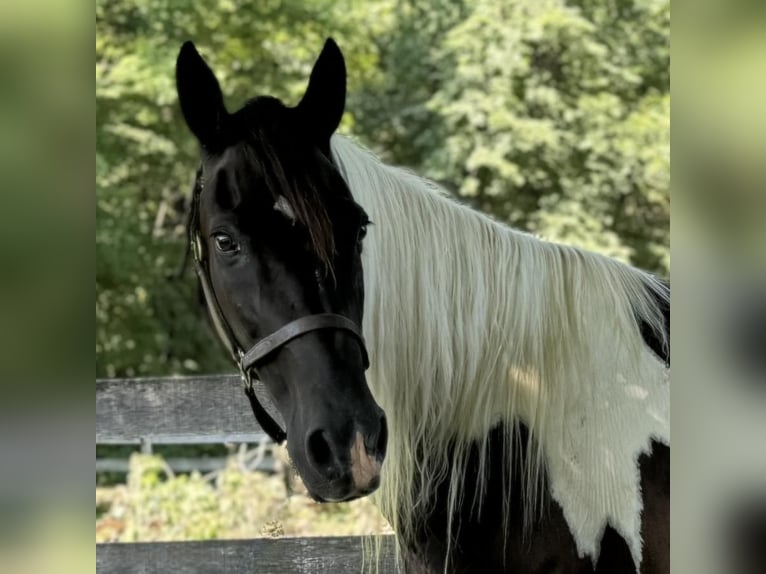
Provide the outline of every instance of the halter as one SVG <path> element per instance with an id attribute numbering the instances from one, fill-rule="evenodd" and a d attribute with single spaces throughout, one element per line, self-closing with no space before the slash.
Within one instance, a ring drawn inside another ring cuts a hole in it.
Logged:
<path id="1" fill-rule="evenodd" d="M 219 337 L 227 348 L 238 367 L 243 380 L 245 393 L 249 400 L 254 415 L 263 430 L 278 444 L 286 439 L 286 432 L 261 404 L 255 392 L 253 385 L 252 371 L 258 363 L 291 341 L 309 332 L 324 329 L 344 330 L 353 334 L 360 346 L 365 370 L 369 367 L 369 360 L 364 339 L 357 324 L 348 318 L 339 314 L 329 313 L 314 314 L 301 317 L 290 322 L 258 341 L 247 352 L 241 348 L 230 326 L 224 317 L 210 281 L 209 272 L 204 244 L 199 233 L 199 203 L 204 184 L 204 174 L 201 166 L 198 170 L 194 189 L 188 226 L 188 233 L 196 271 L 200 281 L 211 319 Z"/>

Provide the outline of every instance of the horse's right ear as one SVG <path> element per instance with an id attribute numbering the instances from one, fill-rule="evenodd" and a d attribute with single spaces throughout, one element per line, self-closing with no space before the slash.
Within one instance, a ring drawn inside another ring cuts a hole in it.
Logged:
<path id="1" fill-rule="evenodd" d="M 330 139 L 340 123 L 344 111 L 346 94 L 346 70 L 344 58 L 340 49 L 332 38 L 328 38 L 312 70 L 307 89 L 302 99 L 296 108 L 310 136 L 329 158 L 330 148 Z"/>
<path id="2" fill-rule="evenodd" d="M 181 46 L 176 65 L 176 86 L 182 112 L 188 126 L 203 148 L 207 148 L 215 144 L 221 134 L 222 126 L 227 114 L 223 101 L 223 96 L 216 77 L 197 51 L 192 41 L 187 41 Z"/>

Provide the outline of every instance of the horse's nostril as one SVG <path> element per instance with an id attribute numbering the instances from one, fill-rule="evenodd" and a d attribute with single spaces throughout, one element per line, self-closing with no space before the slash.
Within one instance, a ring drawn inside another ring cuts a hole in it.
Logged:
<path id="1" fill-rule="evenodd" d="M 382 460 L 385 455 L 387 443 L 387 438 L 388 433 L 387 428 L 387 421 L 385 415 L 382 415 L 380 419 L 380 427 L 374 453 L 378 458 Z"/>
<path id="2" fill-rule="evenodd" d="M 332 452 L 329 443 L 325 437 L 324 431 L 320 430 L 315 430 L 309 435 L 307 443 L 307 449 L 309 457 L 316 465 L 321 467 L 328 466 L 332 463 Z"/>

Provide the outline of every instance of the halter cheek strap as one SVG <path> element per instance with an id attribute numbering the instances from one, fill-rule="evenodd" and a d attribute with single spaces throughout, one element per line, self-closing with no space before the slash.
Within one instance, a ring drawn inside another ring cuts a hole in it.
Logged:
<path id="1" fill-rule="evenodd" d="M 369 359 L 364 340 L 358 325 L 348 318 L 339 314 L 327 313 L 304 316 L 288 323 L 271 334 L 257 341 L 247 352 L 243 351 L 222 312 L 210 280 L 204 246 L 199 233 L 199 202 L 204 183 L 201 166 L 197 173 L 188 226 L 188 232 L 196 270 L 200 281 L 209 312 L 217 334 L 230 352 L 240 371 L 244 384 L 245 393 L 249 400 L 254 415 L 261 428 L 278 444 L 286 440 L 286 432 L 261 404 L 254 390 L 252 372 L 258 363 L 291 341 L 309 332 L 324 329 L 342 330 L 351 333 L 356 339 L 361 350 L 364 368 L 369 368 Z"/>
<path id="2" fill-rule="evenodd" d="M 251 381 L 245 384 L 244 389 L 246 395 L 250 403 L 252 411 L 256 420 L 263 430 L 275 443 L 280 444 L 285 441 L 287 437 L 286 433 L 262 405 L 258 399 Z"/>

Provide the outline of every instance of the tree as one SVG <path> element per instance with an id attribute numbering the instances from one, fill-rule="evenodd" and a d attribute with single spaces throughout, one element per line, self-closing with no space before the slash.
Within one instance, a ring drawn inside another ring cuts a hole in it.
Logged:
<path id="1" fill-rule="evenodd" d="M 511 224 L 551 238 L 607 253 L 664 275 L 669 271 L 669 4 L 665 2 L 566 2 L 562 0 L 517 0 L 513 2 L 478 0 L 468 6 L 452 2 L 454 18 L 447 18 L 439 0 L 431 3 L 428 10 L 404 10 L 384 45 L 384 76 L 390 80 L 393 105 L 359 123 L 368 138 L 385 141 L 392 158 L 434 178 L 468 202 Z"/>
<path id="2" fill-rule="evenodd" d="M 669 270 L 669 49 L 669 4 L 667 0 L 470 0 L 374 0 L 366 3 L 324 0 L 285 0 L 278 2 L 148 0 L 96 1 L 97 194 L 96 357 L 97 377 L 220 371 L 232 368 L 206 323 L 192 274 L 170 282 L 186 248 L 185 218 L 198 152 L 175 103 L 174 64 L 181 42 L 192 38 L 220 78 L 230 110 L 259 94 L 271 94 L 292 105 L 300 98 L 313 62 L 326 36 L 333 35 L 344 50 L 349 72 L 349 98 L 341 130 L 356 135 L 388 161 L 410 167 L 443 184 L 460 198 L 508 223 L 556 239 L 612 254 L 664 275 Z"/>

